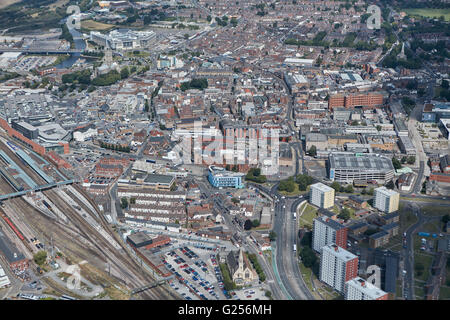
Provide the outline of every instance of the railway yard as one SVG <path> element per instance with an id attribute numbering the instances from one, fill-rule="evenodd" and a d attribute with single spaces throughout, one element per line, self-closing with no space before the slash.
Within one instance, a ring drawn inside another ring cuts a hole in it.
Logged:
<path id="1" fill-rule="evenodd" d="M 2 196 L 0 211 L 0 230 L 12 241 L 15 246 L 29 261 L 28 276 L 22 285 L 8 290 L 8 297 L 16 296 L 21 293 L 26 281 L 37 278 L 43 285 L 43 293 L 56 298 L 62 295 L 70 295 L 82 300 L 86 298 L 81 291 L 72 292 L 48 275 L 52 269 L 57 269 L 61 265 L 74 265 L 80 263 L 81 277 L 94 285 L 103 287 L 104 291 L 100 294 L 100 298 L 123 299 L 177 299 L 181 296 L 165 282 L 132 295 L 131 292 L 135 289 L 147 286 L 158 280 L 148 271 L 140 266 L 123 240 L 109 225 L 92 200 L 71 180 L 67 178 L 42 158 L 16 143 L 0 138 L 1 171 L 0 178 L 0 192 Z M 37 265 L 33 258 L 40 251 L 46 251 L 50 264 Z M 66 271 L 58 270 L 58 274 Z"/>

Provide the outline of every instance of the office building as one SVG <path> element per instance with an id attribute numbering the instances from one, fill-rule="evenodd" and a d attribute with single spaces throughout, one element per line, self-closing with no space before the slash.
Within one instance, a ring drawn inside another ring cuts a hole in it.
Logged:
<path id="1" fill-rule="evenodd" d="M 334 244 L 345 249 L 346 248 L 348 228 L 344 226 L 336 221 L 326 216 L 321 216 L 313 220 L 312 245 L 312 247 L 315 251 L 320 253 L 323 246 Z"/>
<path id="2" fill-rule="evenodd" d="M 340 293 L 344 293 L 345 289 L 345 283 L 348 281 L 357 277 L 358 271 L 358 257 L 346 250 L 334 244 L 323 246 L 321 253 L 319 277 L 321 281 L 327 284 Z"/>
<path id="3" fill-rule="evenodd" d="M 112 50 L 122 50 L 145 49 L 150 48 L 156 40 L 156 34 L 152 31 L 138 31 L 126 29 L 120 29 L 111 31 L 108 35 L 106 35 L 96 31 L 90 31 L 90 40 L 100 45 L 105 47 L 109 46 Z"/>
<path id="4" fill-rule="evenodd" d="M 388 300 L 388 294 L 374 285 L 359 277 L 357 277 L 351 280 L 350 280 L 345 283 L 345 300 Z"/>
<path id="5" fill-rule="evenodd" d="M 243 173 L 235 172 L 228 171 L 223 168 L 214 166 L 210 166 L 209 169 L 208 180 L 212 186 L 219 188 L 225 187 L 225 188 L 229 187 L 234 188 L 243 188 L 244 186 L 242 180 L 244 175 Z"/>
<path id="6" fill-rule="evenodd" d="M 309 195 L 310 203 L 319 207 L 327 209 L 334 206 L 334 202 L 335 190 L 332 188 L 324 184 L 319 182 L 310 186 L 310 190 Z"/>
<path id="7" fill-rule="evenodd" d="M 329 98 L 329 109 L 332 110 L 337 107 L 353 108 L 361 106 L 362 107 L 372 107 L 379 106 L 383 105 L 383 95 L 378 93 L 367 93 L 369 94 L 364 94 L 334 95 Z"/>
<path id="8" fill-rule="evenodd" d="M 386 188 L 385 186 L 375 189 L 375 193 L 374 206 L 379 210 L 386 213 L 390 213 L 398 210 L 399 204 L 399 193 L 395 191 Z"/>
<path id="9" fill-rule="evenodd" d="M 378 184 L 383 184 L 393 179 L 394 175 L 394 168 L 391 159 L 377 154 L 363 154 L 343 152 L 334 152 L 329 154 L 329 174 L 330 180 L 339 182 L 340 183 L 353 183 L 354 180 L 367 181 L 372 180 L 376 180 Z"/>

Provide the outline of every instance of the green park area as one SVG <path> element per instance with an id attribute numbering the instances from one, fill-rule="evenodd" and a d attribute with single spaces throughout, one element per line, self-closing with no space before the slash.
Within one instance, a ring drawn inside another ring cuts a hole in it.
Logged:
<path id="1" fill-rule="evenodd" d="M 317 217 L 317 214 L 318 208 L 315 207 L 306 202 L 299 208 L 298 213 L 299 227 L 302 228 L 306 227 L 307 228 L 312 228 L 312 223 L 313 219 Z"/>
<path id="2" fill-rule="evenodd" d="M 443 16 L 445 20 L 446 21 L 450 21 L 450 9 L 442 9 L 422 8 L 409 8 L 407 9 L 406 9 L 401 10 L 405 12 L 410 16 L 423 17 L 430 18 L 439 18 Z"/>

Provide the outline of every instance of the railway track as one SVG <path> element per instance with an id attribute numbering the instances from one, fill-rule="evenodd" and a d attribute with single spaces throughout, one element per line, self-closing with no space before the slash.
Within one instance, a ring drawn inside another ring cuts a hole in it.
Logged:
<path id="1" fill-rule="evenodd" d="M 128 257 L 128 254 L 124 255 L 116 249 L 100 235 L 98 231 L 89 224 L 69 205 L 63 200 L 59 196 L 54 190 L 49 190 L 44 192 L 60 210 L 64 212 L 70 221 L 80 228 L 80 231 L 105 258 L 113 266 L 124 276 L 125 284 L 137 288 L 154 281 L 153 279 L 144 276 L 144 272 Z M 159 289 L 155 290 L 150 290 L 142 293 L 141 297 L 148 299 L 163 299 L 168 298 L 169 295 Z"/>
<path id="2" fill-rule="evenodd" d="M 131 261 L 135 261 L 131 253 L 129 252 L 127 247 L 122 243 L 121 239 L 117 239 L 117 235 L 111 228 L 109 224 L 104 216 L 98 209 L 97 205 L 86 193 L 79 185 L 75 184 L 72 186 L 80 193 L 84 196 L 91 205 L 97 212 L 97 213 L 100 218 L 102 227 L 109 232 L 109 234 L 113 235 L 126 254 L 127 258 Z M 151 290 L 157 291 L 171 298 L 176 299 L 180 299 L 180 297 L 169 290 L 171 289 L 167 289 L 161 286 L 155 288 Z M 149 274 L 147 270 L 138 266 L 138 268 L 141 273 L 144 272 L 154 281 L 153 277 Z"/>

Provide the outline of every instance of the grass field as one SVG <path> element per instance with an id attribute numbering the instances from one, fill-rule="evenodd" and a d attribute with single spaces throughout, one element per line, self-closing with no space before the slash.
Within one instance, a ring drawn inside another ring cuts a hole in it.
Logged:
<path id="1" fill-rule="evenodd" d="M 312 223 L 313 219 L 317 217 L 317 213 L 318 209 L 310 204 L 306 203 L 299 211 L 299 226 L 300 228 L 308 226 L 312 228 Z M 305 208 L 302 215 L 300 217 L 300 214 L 303 209 L 304 206 Z"/>
<path id="2" fill-rule="evenodd" d="M 92 20 L 83 20 L 82 22 L 81 20 L 81 25 L 82 29 L 85 29 L 91 31 L 106 31 L 111 29 L 115 27 L 114 25 L 102 23 Z"/>
<path id="3" fill-rule="evenodd" d="M 425 292 L 424 287 L 424 283 L 423 283 L 416 281 L 415 282 L 415 286 L 414 291 L 416 300 L 423 300 L 424 298 Z"/>
<path id="4" fill-rule="evenodd" d="M 434 206 L 425 206 L 422 208 L 422 212 L 424 215 L 431 216 L 442 216 L 449 213 L 448 207 Z"/>
<path id="5" fill-rule="evenodd" d="M 430 274 L 430 269 L 432 262 L 433 257 L 432 256 L 420 253 L 415 253 L 414 258 L 414 262 L 415 278 L 416 280 L 420 280 L 426 282 Z M 417 266 L 420 264 L 422 264 L 424 268 L 421 274 L 418 273 Z"/>
<path id="6" fill-rule="evenodd" d="M 450 9 L 441 9 L 421 8 L 409 8 L 407 9 L 403 9 L 401 10 L 405 12 L 409 15 L 412 16 L 418 16 L 432 18 L 438 18 L 444 15 L 445 21 L 450 21 Z"/>
<path id="7" fill-rule="evenodd" d="M 442 300 L 450 300 L 450 287 L 442 286 L 440 289 L 439 299 Z"/>

